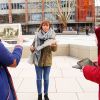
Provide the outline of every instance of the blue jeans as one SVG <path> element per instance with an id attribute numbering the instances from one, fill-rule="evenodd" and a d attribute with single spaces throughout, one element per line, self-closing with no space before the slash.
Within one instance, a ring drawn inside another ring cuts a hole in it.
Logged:
<path id="1" fill-rule="evenodd" d="M 49 75 L 51 67 L 49 66 L 43 67 L 39 66 L 35 66 L 37 79 L 37 86 L 38 94 L 42 94 L 42 77 L 43 75 L 44 83 L 44 94 L 48 94 L 49 80 Z"/>

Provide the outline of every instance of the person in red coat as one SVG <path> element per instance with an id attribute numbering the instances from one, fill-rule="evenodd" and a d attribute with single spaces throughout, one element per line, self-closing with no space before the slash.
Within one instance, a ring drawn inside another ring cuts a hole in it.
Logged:
<path id="1" fill-rule="evenodd" d="M 99 100 L 100 100 L 100 25 L 99 27 L 95 29 L 95 32 L 97 40 L 98 54 L 98 61 L 96 62 L 92 62 L 89 58 L 85 58 L 77 62 L 77 65 L 71 67 L 78 69 L 81 69 L 83 73 L 83 74 L 86 79 L 96 83 L 99 84 Z"/>
<path id="2" fill-rule="evenodd" d="M 99 84 L 99 100 L 100 100 L 100 27 L 99 27 L 95 29 L 95 32 L 97 39 L 98 44 L 97 42 L 98 52 L 98 57 L 97 66 L 93 66 L 87 65 L 83 66 L 83 68 L 82 68 L 84 76 L 86 79 L 96 83 Z"/>

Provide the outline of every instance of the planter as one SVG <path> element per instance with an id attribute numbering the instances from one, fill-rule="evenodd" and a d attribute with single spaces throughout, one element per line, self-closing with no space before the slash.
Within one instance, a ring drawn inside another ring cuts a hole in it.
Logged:
<path id="1" fill-rule="evenodd" d="M 77 31 L 63 31 L 62 34 L 71 35 L 77 35 Z"/>

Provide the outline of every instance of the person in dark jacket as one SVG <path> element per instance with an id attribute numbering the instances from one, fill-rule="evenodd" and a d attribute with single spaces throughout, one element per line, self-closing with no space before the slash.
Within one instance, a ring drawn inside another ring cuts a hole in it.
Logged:
<path id="1" fill-rule="evenodd" d="M 39 45 L 40 46 L 43 45 L 45 41 L 51 40 L 51 39 L 55 40 L 55 32 L 51 29 L 51 25 L 49 21 L 43 21 L 40 26 L 39 31 L 36 35 L 34 40 L 33 44 L 30 49 L 32 53 L 33 52 L 34 52 L 34 56 L 33 59 L 34 57 L 34 62 L 36 71 L 37 79 L 37 84 L 38 96 L 38 100 L 42 100 L 42 76 L 44 80 L 44 98 L 45 100 L 49 100 L 48 94 L 49 80 L 49 76 L 52 63 L 52 51 L 56 51 L 57 47 L 57 46 L 56 42 L 51 44 L 52 45 L 49 45 L 38 51 L 37 49 Z"/>
<path id="2" fill-rule="evenodd" d="M 86 27 L 86 35 L 89 35 L 89 27 Z"/>
<path id="3" fill-rule="evenodd" d="M 22 49 L 23 49 L 21 45 L 16 45 L 12 53 L 10 52 L 9 51 L 4 45 L 1 40 L 0 43 L 0 100 L 18 100 L 18 98 L 17 98 L 13 83 L 11 76 L 7 68 L 8 67 L 16 67 L 18 64 L 20 60 L 22 53 Z"/>

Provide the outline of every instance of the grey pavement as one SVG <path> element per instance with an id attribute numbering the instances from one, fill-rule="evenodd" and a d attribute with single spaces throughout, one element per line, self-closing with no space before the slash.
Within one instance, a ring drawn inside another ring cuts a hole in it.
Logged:
<path id="1" fill-rule="evenodd" d="M 66 56 L 57 56 L 53 57 L 53 63 L 50 75 L 50 79 L 49 94 L 50 100 L 98 100 L 98 85 L 95 83 L 89 81 L 84 78 L 82 71 L 75 69 L 72 68 L 72 65 L 75 65 L 78 60 L 78 59 Z M 21 59 L 21 60 L 17 68 L 9 68 L 9 70 L 13 78 L 14 84 L 18 97 L 19 100 L 37 100 L 37 94 L 36 81 L 36 77 L 34 65 L 30 65 L 27 61 L 26 57 L 25 59 Z"/>

